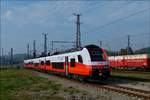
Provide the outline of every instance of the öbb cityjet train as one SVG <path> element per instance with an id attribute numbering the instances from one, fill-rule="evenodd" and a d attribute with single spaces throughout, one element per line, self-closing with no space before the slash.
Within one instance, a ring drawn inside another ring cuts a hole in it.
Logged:
<path id="1" fill-rule="evenodd" d="M 105 50 L 95 45 L 88 45 L 83 48 L 79 50 L 67 52 L 65 53 L 59 54 L 43 57 L 33 59 L 25 60 L 24 61 L 24 65 L 26 68 L 30 68 L 34 69 L 43 70 L 53 73 L 63 75 L 67 76 L 66 77 L 83 79 L 92 78 L 92 79 L 97 78 L 107 78 L 110 74 L 110 70 L 108 61 L 106 52 L 105 51 Z"/>

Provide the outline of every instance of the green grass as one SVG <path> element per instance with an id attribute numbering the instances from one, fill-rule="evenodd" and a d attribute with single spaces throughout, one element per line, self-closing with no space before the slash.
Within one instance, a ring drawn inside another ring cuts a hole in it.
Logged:
<path id="1" fill-rule="evenodd" d="M 136 72 L 136 73 L 133 71 L 134 72 L 130 71 L 131 72 L 124 71 L 126 72 L 122 71 L 112 71 L 112 74 L 110 74 L 114 77 L 126 78 L 137 79 L 141 80 L 139 79 L 144 80 L 150 81 L 150 72 L 144 72 L 146 73 L 142 72 L 144 73 L 138 72 L 140 73 Z"/>
<path id="2" fill-rule="evenodd" d="M 57 83 L 47 79 L 43 78 L 40 77 L 36 75 L 36 74 L 29 70 L 23 69 L 1 69 L 0 72 L 0 100 L 32 100 L 36 98 L 36 100 L 42 100 L 64 100 L 64 98 L 59 96 L 55 95 L 62 87 L 61 85 Z"/>
<path id="3" fill-rule="evenodd" d="M 30 70 L 25 69 L 21 68 L 22 69 L 12 68 L 2 68 L 0 71 L 0 100 L 65 100 L 64 94 L 65 95 L 70 97 L 75 94 L 76 95 L 84 96 L 87 95 L 87 92 L 84 91 L 77 88 L 71 87 L 73 86 L 67 87 L 60 84 L 56 81 L 46 78 L 41 77 L 36 73 Z"/>
<path id="4" fill-rule="evenodd" d="M 4 70 L 2 69 L 8 69 L 12 68 L 23 67 L 21 65 L 17 65 L 13 64 L 15 65 L 5 64 L 7 65 L 0 65 L 0 69 Z"/>

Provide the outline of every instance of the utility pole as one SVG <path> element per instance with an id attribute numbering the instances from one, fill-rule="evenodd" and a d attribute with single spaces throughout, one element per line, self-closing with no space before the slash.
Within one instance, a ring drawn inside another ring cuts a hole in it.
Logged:
<path id="1" fill-rule="evenodd" d="M 2 53 L 1 58 L 1 63 L 3 66 L 4 62 L 3 51 L 3 47 L 2 49 Z"/>
<path id="2" fill-rule="evenodd" d="M 42 33 L 43 36 L 44 34 L 44 56 L 47 56 L 47 35 L 49 34 Z"/>
<path id="3" fill-rule="evenodd" d="M 29 60 L 29 42 L 27 45 L 27 57 Z"/>
<path id="4" fill-rule="evenodd" d="M 33 52 L 31 48 L 33 47 L 30 45 L 29 46 L 29 57 L 32 58 L 32 52 Z"/>
<path id="5" fill-rule="evenodd" d="M 36 58 L 36 43 L 34 39 L 33 44 L 33 58 Z"/>
<path id="6" fill-rule="evenodd" d="M 128 47 L 130 47 L 130 35 L 127 36 L 128 40 Z"/>
<path id="7" fill-rule="evenodd" d="M 51 41 L 51 47 L 53 53 L 54 47 L 54 41 Z"/>
<path id="8" fill-rule="evenodd" d="M 130 35 L 127 36 L 128 40 L 128 44 L 127 49 L 127 54 L 133 54 L 134 53 L 131 47 L 130 40 Z"/>
<path id="9" fill-rule="evenodd" d="M 76 26 L 76 48 L 81 48 L 81 39 L 80 26 L 80 14 L 73 14 L 77 17 Z"/>
<path id="10" fill-rule="evenodd" d="M 13 48 L 11 48 L 11 52 L 10 57 L 11 55 L 11 61 L 10 62 L 12 67 L 13 63 Z"/>
<path id="11" fill-rule="evenodd" d="M 2 47 L 2 55 L 1 59 L 2 63 L 0 64 L 5 64 L 5 60 L 4 49 Z"/>
<path id="12" fill-rule="evenodd" d="M 104 41 L 99 41 L 100 48 L 101 46 L 102 48 L 102 42 Z"/>
<path id="13" fill-rule="evenodd" d="M 10 60 L 11 56 L 11 54 L 12 53 L 8 52 L 8 59 L 6 61 L 7 64 L 11 64 L 11 58 Z"/>
<path id="14" fill-rule="evenodd" d="M 127 43 L 127 54 L 129 54 L 130 42 L 130 35 L 127 35 L 128 42 Z"/>

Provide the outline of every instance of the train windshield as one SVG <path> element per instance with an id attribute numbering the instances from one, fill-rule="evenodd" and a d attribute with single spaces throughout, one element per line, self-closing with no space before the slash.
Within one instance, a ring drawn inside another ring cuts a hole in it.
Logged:
<path id="1" fill-rule="evenodd" d="M 87 50 L 88 48 L 89 54 L 90 52 L 91 61 L 104 61 L 105 60 L 103 56 L 103 52 L 102 49 L 97 46 L 93 45 L 86 46 Z"/>

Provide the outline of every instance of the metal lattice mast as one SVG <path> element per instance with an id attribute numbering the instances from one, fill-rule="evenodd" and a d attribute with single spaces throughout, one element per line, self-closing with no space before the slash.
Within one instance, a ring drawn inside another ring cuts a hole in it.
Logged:
<path id="1" fill-rule="evenodd" d="M 34 39 L 33 44 L 33 57 L 36 58 L 36 41 Z"/>
<path id="2" fill-rule="evenodd" d="M 80 14 L 73 14 L 77 17 L 76 26 L 76 48 L 81 48 L 81 39 L 80 26 Z"/>
<path id="3" fill-rule="evenodd" d="M 43 33 L 42 33 L 44 36 L 44 56 L 47 56 L 47 34 Z"/>
<path id="4" fill-rule="evenodd" d="M 10 51 L 11 55 L 10 53 L 11 60 L 10 61 L 11 67 L 13 64 L 13 48 L 11 48 L 11 53 Z"/>
<path id="5" fill-rule="evenodd" d="M 29 58 L 29 42 L 27 45 L 27 58 Z"/>

